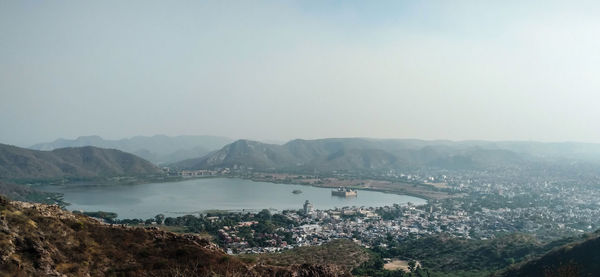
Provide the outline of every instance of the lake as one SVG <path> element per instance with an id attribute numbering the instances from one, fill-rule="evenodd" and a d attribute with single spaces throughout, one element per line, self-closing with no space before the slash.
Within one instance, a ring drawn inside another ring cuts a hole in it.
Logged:
<path id="1" fill-rule="evenodd" d="M 276 211 L 288 209 L 301 209 L 307 199 L 313 204 L 315 209 L 331 209 L 336 207 L 353 206 L 377 207 L 410 202 L 416 204 L 425 204 L 426 200 L 410 196 L 360 190 L 357 197 L 348 198 L 332 196 L 331 189 L 300 185 L 278 184 L 240 179 L 220 178 L 206 178 L 164 183 L 156 183 L 133 185 L 89 185 L 45 186 L 38 189 L 64 194 L 64 201 L 72 204 L 66 208 L 72 210 L 116 212 L 120 218 L 136 218 L 147 219 L 161 213 L 173 217 L 188 214 L 195 214 L 208 210 L 249 211 L 255 212 L 266 208 Z M 301 194 L 293 194 L 292 190 L 302 190 Z"/>

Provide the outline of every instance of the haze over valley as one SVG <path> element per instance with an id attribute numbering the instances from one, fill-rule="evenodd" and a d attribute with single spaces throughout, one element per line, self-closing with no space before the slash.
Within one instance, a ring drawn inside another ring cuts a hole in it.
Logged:
<path id="1" fill-rule="evenodd" d="M 204 136 L 186 137 L 195 143 L 179 144 L 181 137 L 154 136 L 142 139 L 161 142 L 135 145 L 149 149 L 176 149 L 173 145 L 190 149 L 206 144 L 206 137 L 218 141 L 201 156 L 158 166 L 132 154 L 113 149 L 97 148 L 103 144 L 123 148 L 126 144 L 89 137 L 38 144 L 30 147 L 49 150 L 34 150 L 5 145 L 0 148 L 1 192 L 15 200 L 54 203 L 107 222 L 138 226 L 159 224 L 170 229 L 205 234 L 230 254 L 261 253 L 307 247 L 331 247 L 341 239 L 353 239 L 365 247 L 376 247 L 376 257 L 355 248 L 352 253 L 370 261 L 393 256 L 400 249 L 428 270 L 461 275 L 465 269 L 484 276 L 496 270 L 499 275 L 530 274 L 549 259 L 562 259 L 554 253 L 542 256 L 551 249 L 567 242 L 581 244 L 574 249 L 587 249 L 598 240 L 594 234 L 579 238 L 579 234 L 600 228 L 598 198 L 599 145 L 588 143 L 568 143 L 465 141 L 433 141 L 410 139 L 339 138 L 311 140 L 293 140 L 283 144 L 272 144 L 247 140 L 237 140 L 218 148 L 224 140 Z M 488 257 L 480 263 L 467 263 L 452 267 L 452 260 L 471 247 L 483 252 L 498 243 L 511 243 L 526 253 L 515 254 L 511 248 L 503 248 L 501 255 L 523 261 L 541 257 L 521 269 L 504 260 Z M 232 221 L 258 228 L 266 218 L 281 229 L 261 230 L 275 239 L 264 240 L 254 236 L 239 237 L 243 229 L 226 227 Z M 295 258 L 324 259 L 334 267 L 332 274 L 351 271 L 356 274 L 378 270 L 360 263 L 348 265 L 322 257 L 290 252 Z M 552 270 L 579 270 L 595 272 L 594 268 L 588 268 L 589 256 L 573 250 L 567 254 L 582 263 Z M 436 259 L 432 255 L 438 251 L 431 240 L 448 240 L 453 252 Z M 358 197 L 331 197 L 329 191 L 339 187 L 358 189 Z M 482 246 L 478 242 L 492 240 Z M 138 138 L 117 140 L 127 142 Z"/>
<path id="2" fill-rule="evenodd" d="M 435 1 L 262 1 L 0 1 L 0 276 L 156 276 L 387 277 L 600 276 L 600 109 L 596 108 L 600 100 L 600 4 L 594 1 Z"/>
<path id="3" fill-rule="evenodd" d="M 81 136 L 74 139 L 58 139 L 52 142 L 40 143 L 28 147 L 37 150 L 52 150 L 60 148 L 71 147 L 92 146 L 106 148 L 111 148 L 132 153 L 152 162 L 156 164 L 170 163 L 202 156 L 222 147 L 227 144 L 232 142 L 230 138 L 211 136 L 185 136 L 169 137 L 162 135 L 157 135 L 149 137 L 139 136 L 130 138 L 115 140 L 106 140 L 98 136 Z"/>

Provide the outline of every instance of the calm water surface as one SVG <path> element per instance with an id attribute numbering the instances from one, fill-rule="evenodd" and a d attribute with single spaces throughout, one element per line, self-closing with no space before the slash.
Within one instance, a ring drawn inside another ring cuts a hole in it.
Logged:
<path id="1" fill-rule="evenodd" d="M 68 210 L 101 211 L 116 212 L 120 218 L 149 218 L 161 213 L 167 216 L 178 216 L 197 213 L 208 210 L 226 210 L 237 211 L 241 210 L 256 211 L 266 208 L 278 211 L 289 209 L 300 209 L 305 201 L 309 200 L 314 205 L 315 209 L 329 209 L 337 207 L 354 206 L 378 207 L 395 204 L 403 204 L 409 202 L 417 204 L 425 204 L 426 200 L 414 197 L 370 191 L 359 191 L 357 197 L 345 198 L 331 196 L 330 189 L 299 185 L 276 184 L 239 179 L 218 178 L 196 179 L 178 182 L 131 185 L 91 186 L 47 186 L 40 188 L 43 190 L 63 193 L 65 202 L 71 203 Z M 292 190 L 302 190 L 302 194 L 293 194 Z"/>

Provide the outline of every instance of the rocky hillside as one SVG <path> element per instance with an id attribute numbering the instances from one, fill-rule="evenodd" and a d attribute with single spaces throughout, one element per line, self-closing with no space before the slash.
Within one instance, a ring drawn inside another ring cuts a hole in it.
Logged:
<path id="1" fill-rule="evenodd" d="M 156 174 L 161 172 L 159 168 L 149 162 L 134 155 L 113 149 L 105 149 L 94 147 L 63 148 L 50 151 L 41 151 L 26 149 L 8 145 L 0 144 L 0 179 L 45 179 L 71 177 L 86 178 L 116 176 L 134 176 Z"/>
<path id="2" fill-rule="evenodd" d="M 558 248 L 538 258 L 518 265 L 510 268 L 498 274 L 498 276 L 509 277 L 507 276 L 516 277 L 566 277 L 589 276 L 597 276 L 600 272 L 600 233 L 589 234 L 589 238 L 581 242 L 572 243 Z"/>
<path id="3" fill-rule="evenodd" d="M 233 276 L 350 276 L 335 265 L 304 265 L 275 266 L 243 262 L 235 257 L 227 255 L 215 245 L 194 235 L 182 235 L 156 230 L 105 225 L 85 216 L 70 213 L 55 206 L 17 202 L 11 202 L 0 195 L 0 276 Z"/>

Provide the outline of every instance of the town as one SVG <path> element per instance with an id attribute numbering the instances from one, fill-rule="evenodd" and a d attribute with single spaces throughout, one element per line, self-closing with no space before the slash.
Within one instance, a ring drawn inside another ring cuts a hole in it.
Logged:
<path id="1" fill-rule="evenodd" d="M 528 178 L 509 174 L 490 176 L 480 172 L 428 175 L 419 172 L 394 174 L 400 180 L 427 183 L 444 183 L 444 189 L 437 189 L 457 196 L 429 200 L 424 206 L 407 203 L 381 207 L 343 207 L 327 210 L 315 210 L 309 200 L 297 210 L 272 211 L 264 210 L 259 213 L 226 212 L 214 214 L 204 214 L 197 217 L 188 215 L 186 220 L 164 219 L 164 225 L 184 225 L 191 231 L 208 232 L 230 254 L 275 252 L 300 246 L 319 245 L 335 239 L 349 239 L 368 248 L 375 247 L 386 247 L 389 240 L 399 241 L 444 233 L 452 236 L 470 239 L 488 240 L 503 234 L 516 233 L 532 234 L 540 241 L 549 241 L 596 230 L 600 227 L 600 191 L 592 185 L 598 180 L 591 178 L 584 182 L 573 183 L 555 176 L 532 176 Z M 198 173 L 183 173 L 190 175 L 232 174 L 229 169 Z M 194 217 L 202 223 L 193 223 Z M 384 177 L 390 178 L 389 171 Z M 306 180 L 311 178 L 304 177 L 299 179 Z"/>

